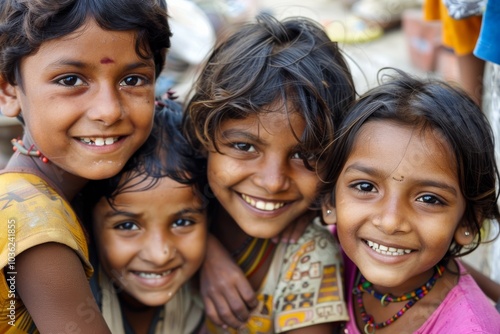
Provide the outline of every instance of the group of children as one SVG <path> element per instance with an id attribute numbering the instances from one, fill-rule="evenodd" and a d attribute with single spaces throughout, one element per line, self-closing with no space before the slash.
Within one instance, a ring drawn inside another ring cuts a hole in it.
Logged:
<path id="1" fill-rule="evenodd" d="M 16 152 L 0 175 L 0 215 L 5 231 L 1 233 L 0 333 L 336 333 L 376 333 L 499 332 L 500 315 L 456 258 L 477 248 L 487 224 L 498 224 L 498 176 L 491 131 L 478 106 L 462 90 L 436 80 L 419 80 L 397 70 L 357 100 L 351 74 L 340 49 L 315 22 L 301 17 L 279 21 L 265 13 L 220 42 L 211 53 L 183 112 L 173 100 L 154 100 L 154 83 L 162 68 L 170 37 L 164 0 L 54 1 L 7 1 L 0 3 L 0 109 L 6 116 L 22 118 L 26 128 L 22 140 L 13 140 Z M 333 235 L 325 224 L 336 224 Z"/>

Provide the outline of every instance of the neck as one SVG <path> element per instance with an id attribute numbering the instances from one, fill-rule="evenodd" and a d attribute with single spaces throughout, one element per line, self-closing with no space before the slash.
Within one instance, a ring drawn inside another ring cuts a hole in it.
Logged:
<path id="1" fill-rule="evenodd" d="M 140 334 L 145 333 L 149 333 L 152 322 L 157 311 L 161 306 L 149 306 L 141 303 L 125 293 L 120 293 L 119 296 L 120 304 L 122 311 L 122 313 L 128 323 L 132 328 L 135 333 Z"/>
<path id="2" fill-rule="evenodd" d="M 373 288 L 381 293 L 386 294 L 386 293 L 394 295 L 402 295 L 419 287 L 426 283 L 434 274 L 434 266 L 428 270 L 417 277 L 412 277 L 414 278 L 409 279 L 402 284 L 397 286 L 391 287 L 384 286 L 375 284 L 373 284 Z"/>
<path id="3" fill-rule="evenodd" d="M 88 180 L 80 178 L 65 171 L 60 168 L 52 162 L 44 163 L 39 158 L 25 155 L 18 153 L 14 153 L 11 157 L 5 169 L 8 170 L 12 170 L 29 169 L 38 172 L 38 175 L 51 184 L 67 201 L 71 201 L 86 183 Z M 26 136 L 22 139 L 26 146 L 31 147 L 32 143 L 29 137 Z"/>

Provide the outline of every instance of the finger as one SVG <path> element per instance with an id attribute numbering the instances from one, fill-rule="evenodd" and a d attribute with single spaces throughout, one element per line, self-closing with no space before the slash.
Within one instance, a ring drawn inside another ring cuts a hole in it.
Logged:
<path id="1" fill-rule="evenodd" d="M 247 307 L 251 310 L 257 307 L 258 303 L 254 289 L 252 287 L 248 281 L 249 280 L 241 280 L 237 282 L 237 286 L 236 286 L 242 299 L 245 303 Z"/>
<path id="2" fill-rule="evenodd" d="M 243 322 L 239 320 L 237 316 L 233 311 L 225 296 L 226 295 L 220 295 L 216 296 L 212 296 L 212 300 L 219 319 L 220 319 L 221 323 L 225 324 L 233 328 L 237 328 L 241 326 Z M 234 292 L 232 295 L 234 296 Z"/>
<path id="3" fill-rule="evenodd" d="M 235 317 L 237 319 L 241 322 L 243 323 L 247 321 L 251 310 L 248 307 L 245 300 L 235 291 L 235 293 L 233 294 L 226 294 L 225 297 L 229 307 L 230 308 L 232 313 Z"/>
<path id="4" fill-rule="evenodd" d="M 218 326 L 222 326 L 223 324 L 222 320 L 219 317 L 216 309 L 214 305 L 211 300 L 207 298 L 208 299 L 204 299 L 205 311 L 206 316 L 215 324 Z"/>

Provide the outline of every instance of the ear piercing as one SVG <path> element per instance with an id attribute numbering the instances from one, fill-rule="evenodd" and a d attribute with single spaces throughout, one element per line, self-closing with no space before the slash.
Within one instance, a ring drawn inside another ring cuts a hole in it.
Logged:
<path id="1" fill-rule="evenodd" d="M 326 215 L 329 216 L 332 212 L 332 210 L 328 209 L 326 211 Z"/>
<path id="2" fill-rule="evenodd" d="M 23 144 L 22 140 L 18 140 L 14 138 L 14 139 L 10 140 L 13 146 L 13 151 L 27 156 L 36 157 L 40 158 L 40 159 L 43 163 L 47 163 L 49 162 L 48 158 L 43 155 L 39 150 L 35 150 L 33 145 L 28 149 L 25 148 Z"/>
<path id="3" fill-rule="evenodd" d="M 467 238 L 468 237 L 470 236 L 470 232 L 469 231 L 465 231 L 464 234 Z"/>

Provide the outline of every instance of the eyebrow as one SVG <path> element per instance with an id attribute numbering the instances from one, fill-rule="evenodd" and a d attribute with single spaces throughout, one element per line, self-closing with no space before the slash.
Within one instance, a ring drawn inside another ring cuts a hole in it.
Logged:
<path id="1" fill-rule="evenodd" d="M 200 207 L 196 208 L 191 208 L 183 209 L 177 212 L 176 215 L 193 214 L 204 214 L 205 210 L 204 208 Z"/>
<path id="2" fill-rule="evenodd" d="M 345 169 L 345 173 L 348 173 L 352 171 L 359 171 L 366 174 L 379 178 L 386 178 L 390 176 L 375 168 L 363 165 L 358 163 L 354 163 Z M 452 186 L 447 183 L 433 180 L 425 179 L 416 179 L 416 183 L 421 186 L 433 187 L 442 189 L 451 193 L 457 197 L 457 190 Z"/>
<path id="3" fill-rule="evenodd" d="M 357 163 L 356 163 L 349 165 L 345 170 L 345 174 L 356 171 L 380 178 L 386 178 L 387 176 L 376 168 L 371 167 Z"/>
<path id="4" fill-rule="evenodd" d="M 119 216 L 124 216 L 132 218 L 135 218 L 140 216 L 140 214 L 132 213 L 132 212 L 113 209 L 104 215 L 105 218 L 109 218 Z M 186 214 L 204 214 L 205 210 L 204 208 L 200 207 L 198 208 L 186 208 L 174 213 L 175 216 L 180 216 Z"/>
<path id="5" fill-rule="evenodd" d="M 132 218 L 138 217 L 140 215 L 130 212 L 113 209 L 106 213 L 104 217 L 107 218 L 109 218 L 117 216 L 124 216 Z"/>
<path id="6" fill-rule="evenodd" d="M 221 138 L 230 138 L 235 136 L 242 137 L 250 141 L 257 142 L 257 143 L 262 144 L 263 142 L 261 138 L 260 137 L 245 131 L 237 129 L 229 129 L 222 132 L 221 133 Z"/>
<path id="7" fill-rule="evenodd" d="M 56 61 L 52 63 L 47 66 L 49 68 L 56 68 L 69 66 L 74 67 L 81 69 L 89 68 L 94 66 L 83 62 L 74 60 L 66 59 L 63 58 Z M 140 68 L 148 68 L 152 66 L 152 62 L 142 61 L 132 63 L 128 64 L 125 66 L 125 70 L 128 71 Z"/>

